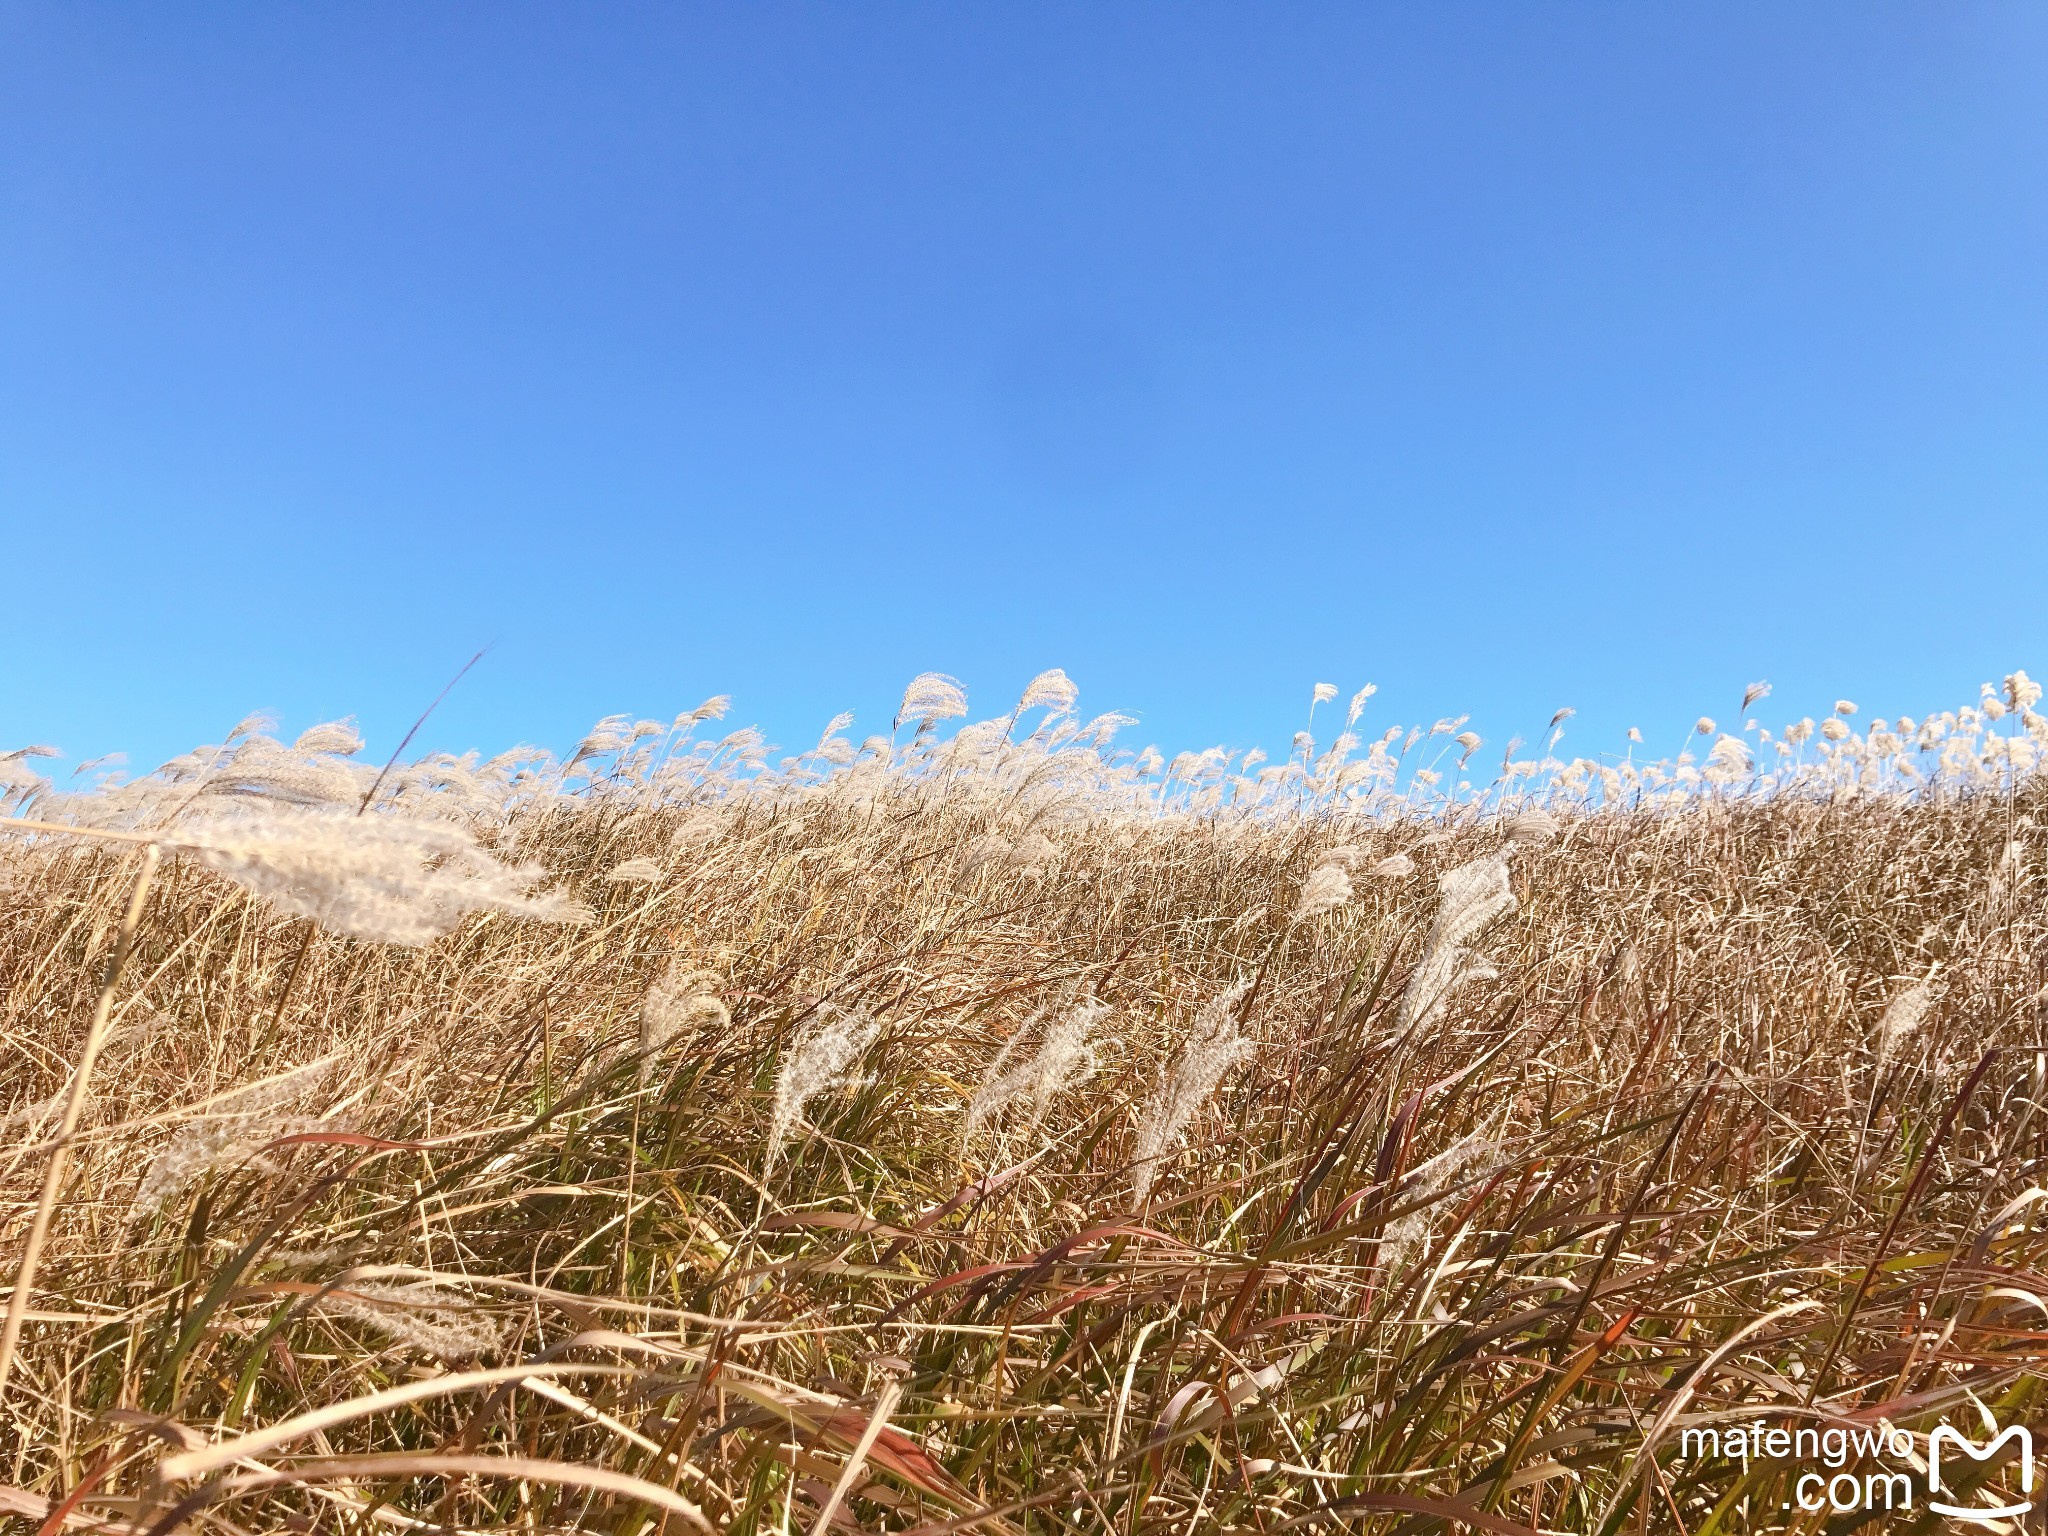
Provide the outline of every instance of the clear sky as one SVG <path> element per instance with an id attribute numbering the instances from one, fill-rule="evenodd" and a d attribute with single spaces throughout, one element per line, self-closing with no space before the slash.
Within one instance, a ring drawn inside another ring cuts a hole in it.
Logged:
<path id="1" fill-rule="evenodd" d="M 350 711 L 384 750 L 466 657 L 493 647 L 427 731 L 433 746 L 567 745 L 600 713 L 670 714 L 715 691 L 792 747 L 841 707 L 880 730 L 912 673 L 948 670 L 993 714 L 1041 667 L 1066 667 L 1089 709 L 1127 708 L 1161 746 L 1285 744 L 1316 681 L 1381 684 L 1367 726 L 1466 712 L 1492 742 L 1578 707 L 1566 748 L 1615 748 L 1630 723 L 1664 744 L 1768 677 L 1770 721 L 1854 696 L 1875 714 L 1956 704 L 2016 664 L 2048 673 L 2048 6 L 1696 4 L 351 4 L 0 5 L 0 747 L 48 739 L 76 758 L 125 747 L 140 768 L 267 705 L 292 729 Z"/>

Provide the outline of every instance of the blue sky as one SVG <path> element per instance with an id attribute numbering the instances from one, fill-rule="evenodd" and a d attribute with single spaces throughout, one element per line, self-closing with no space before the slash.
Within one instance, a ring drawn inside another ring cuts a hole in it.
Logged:
<path id="1" fill-rule="evenodd" d="M 2011 5 L 352 5 L 0 5 L 0 521 L 6 592 L 0 739 L 154 761 L 269 706 L 292 728 L 351 711 L 383 749 L 478 646 L 493 647 L 428 728 L 433 746 L 566 745 L 603 712 L 672 713 L 715 691 L 791 746 L 843 707 L 879 730 L 914 672 L 952 671 L 991 714 L 1041 667 L 1066 667 L 1090 709 L 1126 708 L 1162 746 L 1285 744 L 1316 681 L 1381 684 L 1368 726 L 1465 712 L 1495 742 L 1577 706 L 1567 747 L 1615 748 L 1631 723 L 1664 743 L 1768 677 L 1771 720 L 1851 695 L 1877 714 L 1959 703 L 2015 664 L 2048 672 L 2038 581 L 2048 530 L 2048 9 Z"/>

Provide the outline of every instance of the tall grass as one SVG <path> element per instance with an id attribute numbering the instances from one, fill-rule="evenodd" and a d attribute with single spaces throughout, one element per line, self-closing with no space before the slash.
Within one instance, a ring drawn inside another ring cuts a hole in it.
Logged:
<path id="1" fill-rule="evenodd" d="M 139 781 L 62 794 L 22 755 L 0 758 L 0 974 L 7 1030 L 2 1274 L 14 1275 L 54 1156 L 66 1159 L 0 1413 L 0 1511 L 42 1530 L 879 1531 L 1811 1531 L 1856 1519 L 1791 1508 L 1791 1462 L 1685 1457 L 1679 1436 L 1699 1424 L 1905 1428 L 2036 1418 L 2048 1335 L 2040 1161 L 2048 1150 L 2048 925 L 2027 849 L 2044 806 L 2030 682 L 1929 720 L 1703 732 L 1701 762 L 1517 758 L 1484 775 L 1463 720 L 1360 745 L 1300 740 L 1285 763 L 1118 751 L 1116 718 L 1078 722 L 1065 677 L 1048 673 L 1016 712 L 945 734 L 965 699 L 950 678 L 919 679 L 892 738 L 823 741 L 774 767 L 752 732 L 697 744 L 723 700 L 669 723 L 606 721 L 572 758 L 426 759 L 379 777 L 341 725 L 283 744 L 253 726 Z M 146 848 L 162 853 L 105 1014 L 94 1011 Z M 2018 1481 L 2011 1463 L 1969 1469 L 1985 1489 Z"/>

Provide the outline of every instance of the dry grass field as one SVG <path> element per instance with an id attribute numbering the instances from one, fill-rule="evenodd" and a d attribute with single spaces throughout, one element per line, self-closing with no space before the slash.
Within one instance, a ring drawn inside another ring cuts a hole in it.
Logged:
<path id="1" fill-rule="evenodd" d="M 12 1282 L 0 1401 L 0 1516 L 29 1531 L 1177 1532 L 1731 1532 L 1962 1528 L 1926 1509 L 1800 1508 L 1797 1458 L 1687 1455 L 1686 1431 L 1757 1426 L 1901 1437 L 2037 1418 L 2047 1353 L 2048 915 L 2029 854 L 2044 807 L 2034 686 L 2020 673 L 1972 707 L 1914 720 L 1700 728 L 1694 758 L 1586 760 L 1491 750 L 1456 721 L 1359 740 L 1363 694 L 1334 746 L 1301 738 L 1281 763 L 1120 750 L 1116 717 L 1083 722 L 1055 672 L 1011 715 L 953 730 L 965 703 L 949 679 L 920 678 L 892 735 L 768 762 L 759 736 L 714 725 L 722 700 L 671 722 L 606 721 L 572 760 L 427 758 L 378 771 L 343 724 L 283 744 L 255 725 L 133 782 L 69 791 L 32 755 L 0 756 L 1 1276 Z M 2013 1461 L 1953 1468 L 1950 1497 L 1989 1507 L 2018 1496 Z"/>

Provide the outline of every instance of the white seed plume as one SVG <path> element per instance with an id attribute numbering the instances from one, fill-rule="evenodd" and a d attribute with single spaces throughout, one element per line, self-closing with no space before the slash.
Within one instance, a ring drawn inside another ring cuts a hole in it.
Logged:
<path id="1" fill-rule="evenodd" d="M 1508 841 L 1513 844 L 1539 846 L 1555 839 L 1561 831 L 1561 825 L 1554 816 L 1541 808 L 1533 807 L 1518 813 L 1508 821 L 1506 831 Z"/>
<path id="2" fill-rule="evenodd" d="M 880 1023 L 862 1014 L 846 1012 L 826 1005 L 795 1035 L 777 1078 L 768 1137 L 766 1168 L 771 1171 L 784 1142 L 802 1117 L 804 1106 L 812 1099 L 833 1088 L 847 1085 L 852 1079 L 852 1069 L 878 1037 Z"/>
<path id="3" fill-rule="evenodd" d="M 686 811 L 670 836 L 670 848 L 677 850 L 683 850 L 711 840 L 722 830 L 724 819 L 715 809 L 699 806 Z"/>
<path id="4" fill-rule="evenodd" d="M 1047 867 L 1057 858 L 1059 850 L 1057 845 L 1042 833 L 1034 831 L 1027 834 L 1008 850 L 1006 857 L 1008 864 L 1021 874 L 1034 877 L 1042 875 Z"/>
<path id="5" fill-rule="evenodd" d="M 1420 1205 L 1388 1224 L 1382 1236 L 1378 1259 L 1385 1270 L 1397 1268 L 1408 1252 L 1428 1239 L 1436 1209 L 1432 1202 L 1463 1179 L 1468 1170 L 1498 1144 L 1485 1135 L 1474 1133 L 1414 1170 L 1403 1182 L 1396 1201 L 1403 1206 Z"/>
<path id="6" fill-rule="evenodd" d="M 977 838 L 965 848 L 963 863 L 967 869 L 977 869 L 987 865 L 1006 866 L 1009 862 L 1014 846 L 1010 840 L 999 832 L 988 832 Z"/>
<path id="7" fill-rule="evenodd" d="M 408 1286 L 373 1285 L 361 1282 L 344 1282 L 344 1287 L 320 1296 L 315 1311 L 363 1323 L 393 1340 L 450 1364 L 477 1358 L 494 1350 L 502 1340 L 502 1326 L 487 1314 L 453 1301 L 444 1292 L 427 1282 Z"/>
<path id="8" fill-rule="evenodd" d="M 352 719 L 343 719 L 315 725 L 300 735 L 293 743 L 294 751 L 306 754 L 328 754 L 346 757 L 354 755 L 362 750 L 364 742 Z"/>
<path id="9" fill-rule="evenodd" d="M 2030 678 L 2024 670 L 2017 670 L 2004 679 L 2006 699 L 2015 710 L 2028 711 L 2042 698 L 2042 688 Z"/>
<path id="10" fill-rule="evenodd" d="M 1111 1011 L 1107 1006 L 1090 998 L 1064 1013 L 1038 1033 L 1029 1022 L 1007 1041 L 990 1064 L 969 1106 L 962 1132 L 963 1149 L 979 1129 L 1007 1106 L 1021 1101 L 1030 1107 L 1024 1133 L 1036 1130 L 1059 1093 L 1080 1086 L 1093 1076 L 1098 1062 L 1090 1039 L 1100 1021 Z M 1039 1034 L 1037 1049 L 1026 1059 L 1016 1060 L 1035 1032 Z"/>
<path id="11" fill-rule="evenodd" d="M 334 754 L 303 753 L 287 748 L 265 735 L 248 736 L 217 766 L 197 793 L 209 800 L 256 798 L 299 805 L 356 808 L 375 776 L 371 769 L 342 761 Z"/>
<path id="12" fill-rule="evenodd" d="M 1399 1036 L 1432 1023 L 1440 1014 L 1451 992 L 1464 981 L 1479 979 L 1483 973 L 1468 965 L 1467 944 L 1499 918 L 1514 910 L 1517 903 L 1509 884 L 1507 849 L 1449 870 L 1440 877 L 1441 905 L 1424 942 L 1423 951 L 1403 993 L 1394 1028 Z"/>
<path id="13" fill-rule="evenodd" d="M 1351 880 L 1340 863 L 1326 862 L 1317 866 L 1304 884 L 1290 921 L 1299 924 L 1339 909 L 1351 900 L 1353 893 Z"/>
<path id="14" fill-rule="evenodd" d="M 1141 1205 L 1148 1197 L 1157 1175 L 1159 1164 L 1230 1067 L 1252 1053 L 1254 1046 L 1241 1033 L 1234 1011 L 1249 988 L 1249 980 L 1242 980 L 1210 1000 L 1196 1017 L 1184 1045 L 1143 1112 L 1133 1146 L 1135 1198 Z"/>
<path id="15" fill-rule="evenodd" d="M 630 716 L 621 714 L 607 717 L 599 721 L 579 744 L 578 748 L 571 760 L 571 765 L 589 758 L 614 754 L 630 746 L 635 739 Z"/>
<path id="16" fill-rule="evenodd" d="M 731 1020 L 730 1010 L 717 995 L 721 980 L 712 972 L 673 964 L 656 980 L 642 1001 L 639 1040 L 641 1082 L 645 1082 L 652 1071 L 652 1058 L 683 1033 L 727 1026 Z"/>
<path id="17" fill-rule="evenodd" d="M 706 700 L 691 711 L 677 718 L 674 728 L 686 728 L 707 720 L 724 718 L 730 707 L 731 695 L 717 695 Z"/>
<path id="18" fill-rule="evenodd" d="M 578 921 L 588 915 L 559 894 L 528 894 L 544 873 L 537 867 L 504 865 L 478 848 L 467 831 L 445 823 L 254 806 L 236 813 L 182 826 L 168 841 L 288 914 L 310 917 L 329 932 L 400 945 L 421 946 L 450 931 L 467 913 L 484 910 L 555 921 Z"/>
<path id="19" fill-rule="evenodd" d="M 605 877 L 608 881 L 618 883 L 650 883 L 660 880 L 664 873 L 661 865 L 654 859 L 642 856 L 629 859 L 614 867 Z"/>
<path id="20" fill-rule="evenodd" d="M 1043 706 L 1057 713 L 1065 713 L 1071 710 L 1078 697 L 1078 688 L 1060 668 L 1054 668 L 1040 673 L 1029 682 L 1020 698 L 1012 717 L 1013 721 L 1031 709 Z"/>
<path id="21" fill-rule="evenodd" d="M 137 1209 L 148 1213 L 184 1191 L 207 1173 L 282 1137 L 316 1129 L 335 1130 L 335 1123 L 288 1112 L 318 1090 L 325 1082 L 332 1067 L 317 1065 L 285 1075 L 232 1096 L 231 1107 L 185 1125 L 149 1164 L 133 1202 Z"/>
<path id="22" fill-rule="evenodd" d="M 1710 751 L 1703 773 L 1708 782 L 1730 786 L 1750 774 L 1753 760 L 1749 749 L 1739 738 L 1723 734 Z"/>
<path id="23" fill-rule="evenodd" d="M 958 717 L 968 712 L 964 686 L 957 680 L 945 674 L 929 672 L 916 677 L 907 688 L 894 721 L 894 728 L 900 728 L 907 720 L 926 725 L 941 719 Z"/>
<path id="24" fill-rule="evenodd" d="M 1415 869 L 1414 861 L 1406 854 L 1394 854 L 1378 862 L 1373 868 L 1372 873 L 1383 878 L 1400 878 L 1412 874 Z"/>
<path id="25" fill-rule="evenodd" d="M 1910 985 L 1893 998 L 1878 1021 L 1873 1038 L 1875 1068 L 1880 1071 L 1902 1045 L 1921 1027 L 1930 1008 L 1933 996 L 1932 980 L 1931 976 Z"/>
<path id="26" fill-rule="evenodd" d="M 1368 701 L 1377 692 L 1377 685 L 1368 683 L 1353 696 L 1350 702 L 1347 715 L 1347 726 L 1355 725 Z"/>
<path id="27" fill-rule="evenodd" d="M 18 795 L 25 799 L 30 793 L 49 784 L 48 779 L 32 771 L 27 765 L 30 758 L 57 756 L 55 749 L 39 745 L 0 753 L 0 799 Z"/>

